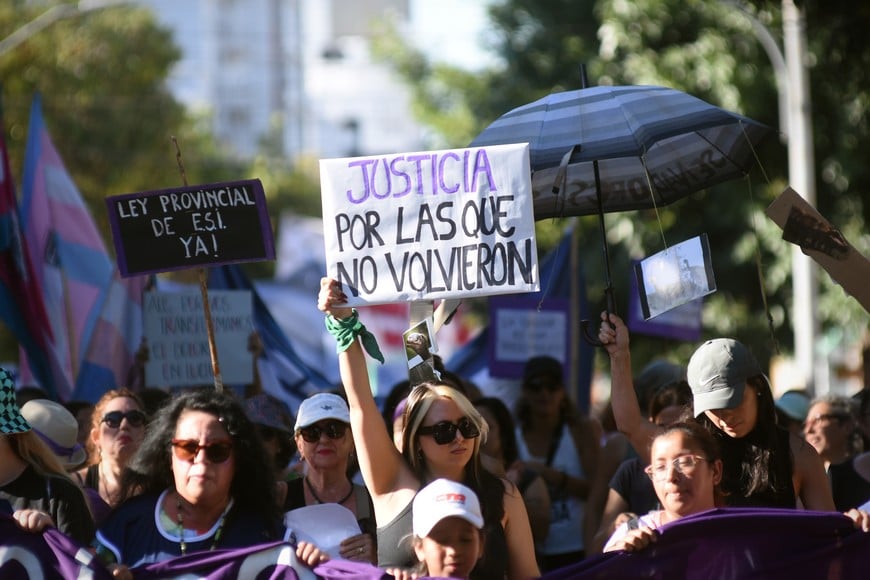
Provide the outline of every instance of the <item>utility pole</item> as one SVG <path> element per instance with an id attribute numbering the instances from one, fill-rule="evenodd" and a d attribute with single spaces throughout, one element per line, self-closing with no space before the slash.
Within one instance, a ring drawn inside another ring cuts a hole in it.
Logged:
<path id="1" fill-rule="evenodd" d="M 782 0 L 783 50 L 769 31 L 739 0 L 725 0 L 729 4 L 736 7 L 748 18 L 755 35 L 766 52 L 774 69 L 779 99 L 780 128 L 788 150 L 789 180 L 791 187 L 815 208 L 816 202 L 815 166 L 807 54 L 806 22 L 803 10 L 796 5 L 794 0 Z M 815 349 L 815 342 L 820 333 L 816 307 L 817 303 L 816 264 L 798 248 L 792 246 L 792 281 L 793 287 L 791 317 L 794 334 L 794 358 L 797 372 L 808 390 L 817 395 L 826 394 L 830 388 L 826 357 Z"/>
<path id="2" fill-rule="evenodd" d="M 796 5 L 794 0 L 782 0 L 783 43 L 788 74 L 788 148 L 789 180 L 791 187 L 812 206 L 816 207 L 816 190 L 815 167 L 807 54 L 806 24 L 804 11 Z M 792 316 L 795 345 L 795 362 L 800 373 L 816 396 L 826 394 L 829 389 L 829 384 L 826 359 L 813 347 L 820 331 L 816 309 L 817 301 L 817 268 L 813 260 L 801 252 L 800 247 L 792 246 L 792 273 L 793 293 Z"/>

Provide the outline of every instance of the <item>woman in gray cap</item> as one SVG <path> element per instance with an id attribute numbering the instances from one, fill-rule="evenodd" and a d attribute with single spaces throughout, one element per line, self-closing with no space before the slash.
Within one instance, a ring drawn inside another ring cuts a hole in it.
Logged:
<path id="1" fill-rule="evenodd" d="M 759 364 L 746 347 L 734 339 L 715 339 L 703 343 L 691 357 L 688 367 L 687 378 L 693 393 L 694 415 L 717 439 L 721 447 L 724 467 L 721 487 L 726 505 L 796 508 L 798 498 L 805 509 L 836 511 L 831 492 L 820 456 L 806 441 L 776 425 L 774 402 L 769 384 Z M 632 384 L 628 329 L 617 315 L 610 314 L 609 322 L 601 325 L 599 336 L 610 356 L 612 377 L 612 397 L 617 426 L 626 434 L 641 457 L 648 463 L 650 443 L 661 428 L 642 418 Z M 607 322 L 606 314 L 602 314 L 602 320 Z"/>

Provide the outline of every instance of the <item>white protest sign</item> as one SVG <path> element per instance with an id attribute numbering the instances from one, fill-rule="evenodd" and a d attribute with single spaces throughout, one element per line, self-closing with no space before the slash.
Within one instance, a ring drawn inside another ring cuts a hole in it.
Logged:
<path id="1" fill-rule="evenodd" d="M 214 382 L 202 296 L 199 291 L 191 292 L 145 292 L 143 299 L 144 332 L 149 346 L 149 359 L 146 365 L 146 385 L 156 387 L 206 385 Z M 210 290 L 208 294 L 222 379 L 225 384 L 249 384 L 253 379 L 252 356 L 248 349 L 248 338 L 253 331 L 252 298 L 250 291 L 220 291 Z"/>
<path id="2" fill-rule="evenodd" d="M 350 305 L 360 305 L 531 292 L 539 288 L 528 144 L 513 144 L 487 147 L 320 160 L 325 249 L 328 275 L 342 283 Z"/>

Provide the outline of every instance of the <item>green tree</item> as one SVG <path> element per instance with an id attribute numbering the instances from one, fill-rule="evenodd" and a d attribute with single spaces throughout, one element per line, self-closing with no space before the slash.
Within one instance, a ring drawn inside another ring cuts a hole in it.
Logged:
<path id="1" fill-rule="evenodd" d="M 582 2 L 519 0 L 501 0 L 490 6 L 492 49 L 501 61 L 497 67 L 473 73 L 430 62 L 417 51 L 394 38 L 389 50 L 382 52 L 413 85 L 421 120 L 451 146 L 463 146 L 498 115 L 550 92 L 579 88 L 578 64 L 588 62 L 591 84 L 659 84 L 683 90 L 726 109 L 738 112 L 777 128 L 777 95 L 772 66 L 750 29 L 749 20 L 731 3 L 715 0 L 603 0 Z M 781 240 L 781 231 L 763 215 L 763 210 L 787 185 L 786 149 L 774 136 L 756 152 L 762 167 L 747 178 L 699 192 L 660 210 L 607 214 L 606 219 L 619 311 L 625 313 L 630 261 L 663 250 L 663 236 L 669 245 L 705 232 L 710 238 L 718 287 L 705 306 L 704 327 L 708 334 L 737 336 L 761 352 L 773 352 L 763 302 L 769 302 L 776 342 L 785 351 L 790 350 L 790 246 Z M 866 255 L 870 247 L 864 192 L 869 171 L 860 156 L 869 146 L 867 129 L 868 75 L 865 66 L 870 48 L 860 41 L 870 18 L 870 9 L 839 0 L 831 4 L 806 3 L 809 41 L 814 64 L 811 72 L 817 160 L 819 164 L 819 208 Z M 839 329 L 854 340 L 867 328 L 867 313 L 823 273 L 819 310 L 825 329 Z M 581 218 L 579 224 L 590 300 L 598 301 L 603 285 L 602 260 L 596 220 Z M 670 351 L 684 361 L 693 346 L 637 337 L 638 362 Z M 779 1 L 760 1 L 747 7 L 775 33 L 782 29 Z M 557 236 L 545 233 L 565 225 L 556 220 L 538 226 L 543 251 Z M 764 292 L 758 277 L 756 255 L 762 264 Z"/>

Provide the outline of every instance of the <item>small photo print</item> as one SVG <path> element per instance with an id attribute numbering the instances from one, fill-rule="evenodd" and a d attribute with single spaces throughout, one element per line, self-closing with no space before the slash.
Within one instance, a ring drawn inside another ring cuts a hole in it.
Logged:
<path id="1" fill-rule="evenodd" d="M 705 233 L 662 251 L 639 262 L 635 268 L 643 317 L 647 320 L 716 291 L 716 286 L 710 257 L 709 244 Z"/>
<path id="2" fill-rule="evenodd" d="M 428 381 L 438 381 L 438 375 L 434 368 L 434 359 L 433 355 L 437 350 L 432 320 L 426 319 L 414 325 L 403 333 L 403 341 L 405 348 L 409 372 L 409 380 L 412 386 Z"/>

